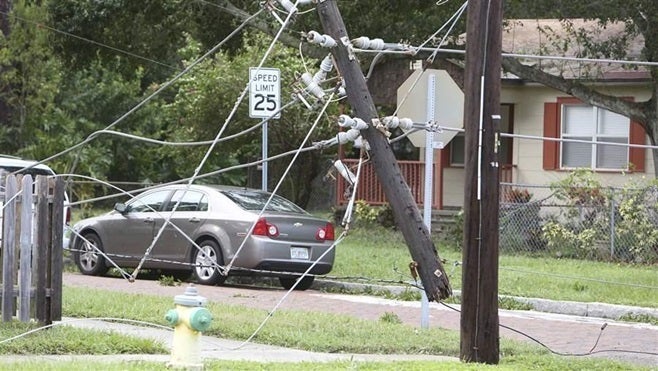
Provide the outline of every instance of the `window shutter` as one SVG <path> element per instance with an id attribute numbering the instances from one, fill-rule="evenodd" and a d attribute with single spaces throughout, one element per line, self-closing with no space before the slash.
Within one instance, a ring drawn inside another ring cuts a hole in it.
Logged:
<path id="1" fill-rule="evenodd" d="M 558 103 L 546 102 L 544 105 L 544 127 L 543 136 L 549 138 L 559 138 L 560 134 L 558 110 Z M 559 142 L 555 141 L 549 141 L 543 140 L 543 170 L 554 170 L 559 168 L 558 162 L 559 152 Z"/>
<path id="2" fill-rule="evenodd" d="M 643 148 L 631 147 L 629 151 L 629 161 L 632 165 L 631 170 L 639 172 L 645 172 L 645 149 Z M 646 144 L 646 134 L 644 128 L 638 123 L 634 121 L 631 121 L 629 139 L 630 144 Z"/>

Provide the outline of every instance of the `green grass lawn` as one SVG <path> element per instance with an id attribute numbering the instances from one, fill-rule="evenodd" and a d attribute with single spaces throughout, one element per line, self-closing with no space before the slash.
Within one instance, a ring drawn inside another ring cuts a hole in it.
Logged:
<path id="1" fill-rule="evenodd" d="M 442 355 L 459 357 L 459 332 L 435 328 L 421 331 L 413 327 L 382 318 L 378 321 L 359 320 L 349 316 L 294 310 L 279 310 L 257 336 L 255 342 L 329 353 L 425 354 Z M 56 331 L 39 331 L 22 338 L 20 342 L 0 343 L 0 354 L 114 354 L 167 353 L 153 341 L 135 339 L 112 333 L 59 327 Z M 64 316 L 92 318 L 97 317 L 113 317 L 138 320 L 164 325 L 164 313 L 171 305 L 171 298 L 123 293 L 82 288 L 64 287 Z M 649 369 L 598 358 L 576 358 L 558 357 L 533 344 L 502 339 L 500 346 L 500 364 L 496 369 L 588 370 L 593 369 L 620 370 Z M 454 362 L 430 362 L 426 361 L 385 363 L 345 361 L 324 363 L 271 363 L 206 361 L 206 369 L 257 370 L 473 370 L 495 368 L 491 366 Z M 209 302 L 207 307 L 215 319 L 205 335 L 242 340 L 247 339 L 267 315 L 267 311 L 240 306 Z M 10 366 L 0 362 L 0 368 L 4 366 L 17 370 L 75 370 L 79 369 L 140 370 L 162 369 L 163 364 L 151 362 L 123 362 L 101 363 L 74 361 L 68 362 L 30 361 Z M 3 325 L 0 340 L 33 328 L 33 324 L 14 323 L 10 326 Z"/>
<path id="2" fill-rule="evenodd" d="M 599 302 L 648 307 L 658 307 L 658 275 L 656 266 L 638 265 L 543 257 L 504 254 L 499 257 L 499 294 L 504 295 L 587 302 Z M 373 284 L 383 284 L 393 281 L 408 282 L 412 280 L 408 267 L 411 256 L 400 232 L 391 231 L 377 226 L 354 228 L 336 249 L 336 261 L 331 276 L 344 277 L 365 277 Z M 437 244 L 439 256 L 446 261 L 444 267 L 449 277 L 453 289 L 461 289 L 462 269 L 460 251 Z"/>

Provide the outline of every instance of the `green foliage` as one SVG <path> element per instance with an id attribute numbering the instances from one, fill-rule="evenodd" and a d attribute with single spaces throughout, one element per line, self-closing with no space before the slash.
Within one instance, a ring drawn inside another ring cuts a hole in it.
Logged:
<path id="1" fill-rule="evenodd" d="M 395 228 L 396 226 L 393 212 L 389 204 L 387 204 L 380 206 L 371 206 L 364 200 L 356 200 L 354 205 L 353 218 L 357 225 L 362 226 L 371 226 L 378 225 L 387 228 Z M 337 216 L 341 221 L 345 211 L 343 210 L 336 210 Z"/>
<path id="2" fill-rule="evenodd" d="M 655 179 L 647 182 L 630 181 L 617 191 L 603 188 L 593 172 L 589 170 L 580 169 L 572 172 L 564 179 L 550 185 L 557 198 L 565 202 L 566 206 L 559 215 L 553 215 L 542 227 L 542 237 L 546 241 L 547 247 L 560 256 L 601 259 L 610 258 L 610 244 L 614 243 L 614 259 L 626 260 L 642 263 L 658 261 L 658 221 L 655 216 L 655 211 L 658 206 L 658 193 Z M 614 230 L 610 232 L 610 225 L 614 221 Z"/>
<path id="3" fill-rule="evenodd" d="M 637 185 L 633 183 L 622 190 L 622 197 L 616 206 L 619 216 L 615 221 L 615 244 L 622 258 L 632 259 L 636 262 L 653 262 L 658 261 L 658 223 L 653 216 L 657 205 L 656 195 L 658 182 L 654 179 L 647 185 Z"/>
<path id="4" fill-rule="evenodd" d="M 195 29 L 192 15 L 197 11 L 196 6 L 190 6 L 187 1 L 174 0 L 172 1 L 148 0 L 137 2 L 126 0 L 91 1 L 79 0 L 48 1 L 46 5 L 50 16 L 50 26 L 79 37 L 73 37 L 60 33 L 52 33 L 50 37 L 53 41 L 57 54 L 72 71 L 86 68 L 98 60 L 119 60 L 116 71 L 127 78 L 140 69 L 146 71 L 144 85 L 163 80 L 171 73 L 177 71 L 180 60 L 175 51 L 185 43 L 183 35 L 186 30 Z M 232 22 L 223 21 L 212 25 L 214 30 L 225 29 L 232 26 Z M 96 41 L 92 43 L 81 38 Z"/>
<path id="5" fill-rule="evenodd" d="M 597 232 L 591 228 L 577 230 L 573 230 L 565 226 L 558 222 L 550 221 L 542 226 L 543 237 L 547 242 L 547 247 L 555 252 L 557 257 L 591 258 L 596 250 L 595 240 L 597 236 Z"/>
<path id="6" fill-rule="evenodd" d="M 10 17 L 10 33 L 8 38 L 0 38 L 0 84 L 1 98 L 9 111 L 9 115 L 0 126 L 0 152 L 11 154 L 22 148 L 34 138 L 36 129 L 42 125 L 43 116 L 54 110 L 55 100 L 63 74 L 59 61 L 52 58 L 52 47 L 49 43 L 46 31 L 31 24 L 27 24 L 14 17 Z M 12 13 L 19 17 L 32 19 L 36 21 L 44 21 L 47 16 L 45 9 L 33 3 L 24 1 L 13 2 L 13 9 Z"/>
<path id="7" fill-rule="evenodd" d="M 658 317 L 656 317 L 646 314 L 628 314 L 622 316 L 618 319 L 622 321 L 634 322 L 643 323 L 647 323 L 656 326 L 658 326 Z"/>
<path id="8" fill-rule="evenodd" d="M 180 286 L 182 282 L 178 279 L 172 276 L 165 275 L 161 275 L 160 277 L 159 275 L 158 281 L 161 286 Z"/>
<path id="9" fill-rule="evenodd" d="M 396 313 L 390 312 L 386 312 L 380 316 L 379 321 L 384 323 L 395 324 L 400 324 L 403 322 L 402 321 Z"/>
<path id="10" fill-rule="evenodd" d="M 461 251 L 463 243 L 464 233 L 464 212 L 461 208 L 454 216 L 452 222 L 446 225 L 439 233 L 439 237 L 441 242 L 451 248 L 457 251 Z"/>
<path id="11" fill-rule="evenodd" d="M 511 310 L 532 310 L 535 308 L 530 304 L 526 303 L 510 297 L 503 296 L 499 296 L 498 301 L 498 306 L 500 309 Z"/>
<path id="12" fill-rule="evenodd" d="M 569 172 L 564 179 L 551 183 L 551 189 L 557 198 L 567 202 L 572 206 L 595 206 L 604 204 L 606 200 L 606 196 L 602 190 L 602 186 L 595 173 L 590 169 L 581 168 Z"/>
<path id="13" fill-rule="evenodd" d="M 357 221 L 365 225 L 374 224 L 377 220 L 378 212 L 377 208 L 371 206 L 364 200 L 355 200 L 354 213 Z"/>
<path id="14" fill-rule="evenodd" d="M 169 135 L 184 140 L 206 140 L 217 136 L 219 128 L 223 127 L 230 113 L 235 109 L 235 98 L 245 90 L 250 67 L 258 66 L 263 51 L 269 47 L 271 40 L 259 34 L 251 34 L 246 37 L 245 45 L 241 52 L 233 55 L 221 52 L 199 64 L 194 70 L 179 81 L 175 98 L 163 107 L 171 130 Z M 268 153 L 272 155 L 298 149 L 315 120 L 314 112 L 308 113 L 302 105 L 294 105 L 282 112 L 281 118 L 270 122 L 268 128 Z M 310 151 L 299 155 L 283 185 L 282 194 L 304 207 L 309 200 L 312 180 L 324 170 L 322 165 L 332 151 L 325 153 Z M 259 129 L 235 139 L 218 144 L 203 171 L 208 171 L 254 161 L 261 156 L 261 130 Z M 306 68 L 292 49 L 276 46 L 265 64 L 269 67 L 275 67 L 281 69 L 282 89 L 282 105 L 288 103 L 285 97 L 291 96 L 294 88 L 295 75 Z M 248 117 L 248 107 L 245 99 L 222 134 L 225 137 L 242 132 L 260 121 Z M 240 185 L 256 185 L 256 181 L 250 177 L 256 167 L 250 170 L 240 169 L 224 173 L 208 181 Z M 189 173 L 189 167 L 184 165 L 201 159 L 207 148 L 168 150 L 181 164 L 173 168 Z M 335 125 L 324 117 L 306 143 L 307 147 L 314 141 L 326 139 L 335 135 Z M 268 168 L 272 184 L 279 179 L 290 163 L 292 155 L 268 162 Z M 194 54 L 200 50 L 192 39 L 188 39 L 188 46 L 181 53 L 191 59 L 197 58 Z M 333 105 L 329 113 L 337 111 Z"/>

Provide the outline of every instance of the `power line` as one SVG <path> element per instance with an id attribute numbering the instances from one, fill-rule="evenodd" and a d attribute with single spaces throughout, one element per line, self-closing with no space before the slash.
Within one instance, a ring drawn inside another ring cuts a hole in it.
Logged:
<path id="1" fill-rule="evenodd" d="M 130 134 L 111 130 L 104 130 L 106 129 L 93 132 L 89 137 L 97 137 L 104 134 L 121 137 L 158 145 L 167 146 L 187 147 L 194 146 L 208 145 L 212 144 L 214 140 L 183 142 L 175 142 L 159 140 L 147 137 Z M 296 97 L 289 102 L 282 106 L 271 114 L 270 117 L 266 118 L 246 129 L 240 132 L 224 137 L 217 141 L 217 143 L 227 141 L 247 134 L 261 127 L 265 123 L 280 112 L 298 102 Z"/>
<path id="2" fill-rule="evenodd" d="M 580 62 L 603 63 L 628 65 L 641 66 L 658 66 L 658 62 L 625 60 L 598 58 L 591 58 L 560 56 L 527 54 L 509 53 L 504 52 L 500 54 L 505 57 L 524 59 L 549 60 L 558 60 Z M 437 51 L 442 53 L 465 55 L 465 50 L 445 48 L 432 48 L 424 47 L 416 48 L 412 46 L 405 46 L 405 49 L 391 50 L 373 50 L 353 47 L 352 50 L 356 52 L 365 53 L 403 54 L 404 55 L 408 55 L 414 51 L 423 51 L 432 52 Z"/>
<path id="3" fill-rule="evenodd" d="M 229 40 L 245 27 L 251 20 L 259 15 L 262 11 L 262 9 L 245 20 L 233 31 L 221 41 L 203 55 L 193 62 L 182 71 L 164 84 L 151 94 L 106 127 L 105 130 L 108 130 L 117 125 L 139 109 L 191 70 L 202 61 L 214 53 Z M 36 162 L 33 164 L 18 171 L 23 171 L 31 168 L 37 165 L 42 164 L 62 156 L 85 145 L 94 139 L 93 137 L 89 137 L 84 140 L 70 147 L 51 156 Z"/>
<path id="4" fill-rule="evenodd" d="M 87 38 L 54 28 L 43 23 L 30 20 L 8 12 L 0 11 L 0 13 L 14 18 L 26 23 L 34 25 L 40 28 L 81 40 L 122 54 L 126 55 L 152 63 L 174 70 L 178 70 L 178 68 L 156 60 L 133 53 L 126 50 L 122 49 Z"/>
<path id="5" fill-rule="evenodd" d="M 263 207 L 258 216 L 260 218 L 285 179 L 291 169 L 301 150 L 308 140 L 309 140 L 310 136 L 318 124 L 331 101 L 331 96 L 325 103 L 321 111 L 318 115 L 314 123 L 308 132 L 306 136 L 300 145 L 300 148 L 296 152 L 293 158 L 284 172 L 279 181 L 273 190 L 272 193 Z M 240 252 L 244 247 L 248 238 L 253 232 L 256 223 L 254 222 L 247 233 L 241 244 L 236 251 L 232 259 L 226 267 L 226 274 L 230 271 L 231 267 L 237 258 Z"/>
<path id="6" fill-rule="evenodd" d="M 236 101 L 232 110 L 227 117 L 224 123 L 218 132 L 213 142 L 209 147 L 201 161 L 195 169 L 193 174 L 188 181 L 187 186 L 183 192 L 183 196 L 189 189 L 214 149 L 217 143 L 225 130 L 228 126 L 249 89 L 250 83 L 249 80 Z M 288 15 L 270 44 L 269 48 L 265 52 L 256 70 L 256 74 L 260 70 L 267 58 L 274 48 L 280 36 L 283 32 L 292 18 L 294 11 L 291 11 Z M 161 226 L 150 245 L 147 249 L 144 256 L 135 269 L 131 277 L 133 280 L 137 276 L 147 257 L 164 231 L 173 213 L 167 216 L 166 222 Z M 256 15 L 253 15 L 243 22 L 242 26 L 247 24 Z M 175 211 L 183 197 L 174 205 L 173 211 Z M 264 8 L 262 8 L 255 14 L 260 14 Z M 254 221 L 250 230 L 256 225 Z M 237 28 L 231 35 L 237 33 Z M 271 196 L 265 206 L 265 208 L 271 199 Z M 237 251 L 235 255 L 237 256 Z"/>

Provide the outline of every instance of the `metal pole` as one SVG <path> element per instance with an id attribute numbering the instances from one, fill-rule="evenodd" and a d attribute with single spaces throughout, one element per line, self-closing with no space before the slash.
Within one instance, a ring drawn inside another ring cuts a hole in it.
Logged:
<path id="1" fill-rule="evenodd" d="M 425 148 L 424 189 L 424 222 L 427 227 L 428 231 L 431 231 L 431 215 L 432 207 L 433 185 L 433 175 L 434 153 L 433 143 L 434 141 L 434 134 L 431 130 L 426 133 Z M 435 102 L 435 85 L 436 77 L 433 73 L 428 75 L 427 90 L 427 101 L 426 116 L 427 122 L 432 122 L 435 118 Z"/>
<path id="2" fill-rule="evenodd" d="M 613 197 L 611 197 L 611 203 L 610 201 L 611 206 L 610 215 L 610 257 L 614 259 L 615 251 L 615 202 Z"/>
<path id="3" fill-rule="evenodd" d="M 431 220 L 432 212 L 433 190 L 434 138 L 434 134 L 431 130 L 426 133 L 425 148 L 424 189 L 424 222 L 429 232 L 431 232 Z M 433 74 L 429 74 L 427 83 L 426 112 L 426 116 L 427 122 L 433 122 L 435 118 L 435 88 L 436 76 Z M 421 305 L 421 328 L 425 329 L 429 328 L 429 301 L 424 290 L 422 290 Z"/>
<path id="4" fill-rule="evenodd" d="M 261 166 L 262 172 L 262 177 L 261 188 L 264 192 L 268 190 L 268 160 L 267 162 L 268 154 L 268 121 L 265 121 L 262 127 L 262 157 L 263 161 Z"/>

